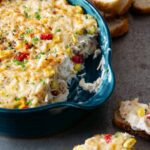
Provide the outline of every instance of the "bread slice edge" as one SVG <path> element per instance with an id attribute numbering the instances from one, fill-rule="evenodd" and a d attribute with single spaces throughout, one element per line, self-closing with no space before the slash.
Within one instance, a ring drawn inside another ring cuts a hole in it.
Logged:
<path id="1" fill-rule="evenodd" d="M 122 129 L 131 134 L 134 135 L 141 137 L 147 140 L 150 140 L 150 135 L 145 132 L 146 131 L 133 130 L 130 125 L 130 124 L 125 121 L 121 116 L 119 112 L 119 108 L 118 110 L 114 112 L 114 116 L 113 121 L 114 125 L 120 128 L 121 129 Z"/>
<path id="2" fill-rule="evenodd" d="M 139 14 L 150 14 L 150 6 L 145 4 L 145 7 L 142 6 L 144 5 L 140 5 L 136 0 L 133 0 L 133 4 L 132 9 L 133 11 Z"/>
<path id="3" fill-rule="evenodd" d="M 129 21 L 127 16 L 123 16 L 121 17 L 108 20 L 105 21 L 107 22 L 111 35 L 111 37 L 114 38 L 119 37 L 124 35 L 128 32 L 129 28 Z"/>

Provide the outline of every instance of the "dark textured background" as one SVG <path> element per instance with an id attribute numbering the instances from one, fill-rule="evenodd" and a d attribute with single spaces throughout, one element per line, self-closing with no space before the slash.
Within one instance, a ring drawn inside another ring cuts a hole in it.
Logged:
<path id="1" fill-rule="evenodd" d="M 119 130 L 112 125 L 112 114 L 117 102 L 121 99 L 128 99 L 138 97 L 144 102 L 150 102 L 150 16 L 136 16 L 132 15 L 130 18 L 130 30 L 129 34 L 121 38 L 113 40 L 113 66 L 115 71 L 117 84 L 114 92 L 110 99 L 104 104 L 99 108 L 87 116 L 76 125 L 67 131 L 58 135 L 52 136 L 47 138 L 39 139 L 17 139 L 2 137 L 0 137 L 0 150 L 71 150 L 74 145 L 81 143 L 87 138 L 94 135 L 94 134 L 111 132 L 112 133 Z M 143 140 L 139 138 L 136 150 L 150 150 L 150 142 Z"/>

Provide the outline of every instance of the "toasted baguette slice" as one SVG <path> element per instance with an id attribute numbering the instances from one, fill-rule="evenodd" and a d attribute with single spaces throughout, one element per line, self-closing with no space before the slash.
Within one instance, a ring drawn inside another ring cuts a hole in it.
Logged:
<path id="1" fill-rule="evenodd" d="M 150 14 L 150 0 L 133 0 L 133 8 L 137 13 L 146 14 Z"/>
<path id="2" fill-rule="evenodd" d="M 119 15 L 123 15 L 128 11 L 131 6 L 133 2 L 133 0 L 120 0 L 120 5 L 118 9 L 117 10 L 117 14 Z"/>
<path id="3" fill-rule="evenodd" d="M 110 13 L 104 13 L 103 11 L 99 11 L 101 14 L 106 20 L 113 19 L 116 17 L 116 14 Z"/>
<path id="4" fill-rule="evenodd" d="M 150 135 L 149 135 L 144 131 L 133 130 L 130 125 L 130 124 L 127 123 L 121 116 L 118 110 L 116 112 L 115 110 L 114 116 L 113 123 L 118 127 L 126 131 L 126 132 L 130 132 L 128 133 L 139 136 L 145 139 L 150 140 Z"/>
<path id="5" fill-rule="evenodd" d="M 116 12 L 120 4 L 120 0 L 90 0 L 94 5 L 102 11 L 110 13 L 112 13 Z"/>
<path id="6" fill-rule="evenodd" d="M 110 32 L 112 37 L 119 37 L 127 33 L 129 29 L 129 24 L 128 17 L 124 17 L 126 16 L 118 18 L 111 20 L 109 20 L 107 21 Z"/>
<path id="7" fill-rule="evenodd" d="M 110 150 L 133 150 L 134 148 L 135 142 L 136 144 L 136 139 L 132 136 L 127 133 L 125 133 L 117 132 L 117 133 L 113 135 L 109 134 L 103 134 L 94 136 L 86 140 L 84 144 L 80 145 L 74 147 L 73 150 L 107 150 L 105 149 Z"/>
<path id="8" fill-rule="evenodd" d="M 99 7 L 99 10 L 104 12 L 106 14 L 106 18 L 108 15 L 108 17 L 110 16 L 114 16 L 114 14 L 118 15 L 122 15 L 126 13 L 128 11 L 132 4 L 133 0 L 90 0 L 98 9 Z"/>

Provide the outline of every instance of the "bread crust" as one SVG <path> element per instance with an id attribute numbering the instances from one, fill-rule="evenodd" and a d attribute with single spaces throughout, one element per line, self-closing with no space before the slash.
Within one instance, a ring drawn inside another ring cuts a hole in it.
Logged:
<path id="1" fill-rule="evenodd" d="M 133 2 L 133 0 L 115 0 L 112 2 L 107 2 L 104 0 L 90 0 L 99 10 L 104 12 L 106 14 L 106 18 L 109 17 L 107 18 L 117 15 L 124 15 L 126 12 L 127 14 L 127 12 L 131 6 Z M 123 2 L 126 1 L 125 3 Z"/>
<path id="2" fill-rule="evenodd" d="M 117 11 L 119 12 L 116 14 L 120 15 L 123 15 L 128 12 L 129 8 L 132 6 L 133 2 L 133 0 L 127 0 L 127 1 L 126 5 L 121 9 Z"/>
<path id="3" fill-rule="evenodd" d="M 118 8 L 120 4 L 120 0 L 113 0 L 112 2 L 108 1 L 108 2 L 104 0 L 90 0 L 96 7 L 102 11 L 109 13 L 116 13 Z"/>
<path id="4" fill-rule="evenodd" d="M 145 3 L 145 7 L 143 7 L 143 5 L 138 2 L 140 1 L 136 0 L 133 0 L 133 7 L 132 7 L 134 12 L 135 12 L 139 14 L 150 14 L 150 1 L 147 5 L 147 3 Z"/>
<path id="5" fill-rule="evenodd" d="M 139 136 L 147 140 L 150 140 L 150 135 L 148 135 L 145 131 L 133 130 L 130 125 L 130 124 L 127 123 L 121 116 L 119 112 L 119 110 L 118 110 L 114 112 L 114 116 L 113 121 L 114 125 L 115 125 L 121 129 L 122 129 L 130 133 L 130 134 Z"/>
<path id="6" fill-rule="evenodd" d="M 111 37 L 115 38 L 118 37 L 122 36 L 128 32 L 129 28 L 129 22 L 128 17 L 123 16 L 123 17 L 118 18 L 111 20 L 107 20 L 108 25 L 111 35 Z"/>

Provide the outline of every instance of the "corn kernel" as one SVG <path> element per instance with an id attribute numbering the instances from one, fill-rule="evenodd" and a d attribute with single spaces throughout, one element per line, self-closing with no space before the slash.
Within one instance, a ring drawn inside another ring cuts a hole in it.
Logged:
<path id="1" fill-rule="evenodd" d="M 52 89 L 58 89 L 59 87 L 59 83 L 55 80 L 53 80 L 50 85 Z"/>
<path id="2" fill-rule="evenodd" d="M 67 48 L 66 51 L 66 52 L 70 57 L 72 54 L 72 49 L 71 48 Z"/>
<path id="3" fill-rule="evenodd" d="M 41 23 L 44 24 L 48 22 L 48 20 L 49 19 L 45 18 L 41 20 Z"/>
<path id="4" fill-rule="evenodd" d="M 127 139 L 123 145 L 123 147 L 129 149 L 133 148 L 134 144 L 135 146 L 136 140 L 135 138 L 130 138 L 128 139 Z"/>
<path id="5" fill-rule="evenodd" d="M 83 28 L 76 31 L 76 33 L 80 35 L 84 34 L 85 29 Z"/>
<path id="6" fill-rule="evenodd" d="M 53 38 L 53 42 L 56 43 L 57 43 L 61 41 L 61 37 L 60 36 L 56 36 Z"/>
<path id="7" fill-rule="evenodd" d="M 3 90 L 1 90 L 0 93 L 2 96 L 6 96 L 8 94 Z"/>
<path id="8" fill-rule="evenodd" d="M 83 7 L 77 6 L 76 5 L 76 9 L 77 13 L 82 14 L 84 13 L 83 9 L 81 8 Z"/>
<path id="9" fill-rule="evenodd" d="M 0 72 L 2 72 L 6 69 L 4 67 L 2 68 L 0 68 Z"/>
<path id="10" fill-rule="evenodd" d="M 51 77 L 55 75 L 55 71 L 53 69 L 51 70 L 47 69 L 46 68 L 44 72 L 46 77 Z"/>
<path id="11" fill-rule="evenodd" d="M 117 148 L 116 144 L 112 144 L 112 146 L 111 150 L 116 150 L 116 146 Z"/>
<path id="12" fill-rule="evenodd" d="M 94 27 L 92 27 L 86 31 L 88 32 L 86 33 L 90 34 L 94 34 L 96 32 L 96 28 Z"/>
<path id="13" fill-rule="evenodd" d="M 12 51 L 8 50 L 3 50 L 5 51 L 0 51 L 0 59 L 10 57 L 12 55 Z"/>
<path id="14" fill-rule="evenodd" d="M 76 20 L 77 24 L 81 25 L 83 22 L 83 21 L 79 16 Z"/>
<path id="15" fill-rule="evenodd" d="M 18 101 L 19 105 L 19 108 L 22 109 L 25 105 L 25 100 L 26 99 L 22 98 Z"/>
<path id="16" fill-rule="evenodd" d="M 141 107 L 137 110 L 137 114 L 139 117 L 143 117 L 145 114 L 145 109 L 142 107 Z"/>
<path id="17" fill-rule="evenodd" d="M 43 28 L 42 31 L 44 33 L 49 33 L 50 31 L 50 29 L 48 28 Z M 41 31 L 40 30 L 40 32 L 41 32 Z"/>
<path id="18" fill-rule="evenodd" d="M 19 41 L 21 42 L 17 42 L 16 44 L 16 48 L 15 46 L 16 50 L 17 50 L 21 49 L 23 46 L 23 42 Z"/>
<path id="19" fill-rule="evenodd" d="M 37 29 L 35 32 L 36 34 L 40 34 L 41 32 L 41 31 Z M 45 30 L 42 32 L 47 32 Z"/>
<path id="20" fill-rule="evenodd" d="M 72 40 L 75 45 L 77 42 L 77 37 L 74 35 L 72 35 Z"/>
<path id="21" fill-rule="evenodd" d="M 53 48 L 54 43 L 53 42 L 49 42 L 47 45 L 47 47 L 49 50 L 52 46 Z"/>
<path id="22" fill-rule="evenodd" d="M 79 71 L 81 70 L 82 66 L 81 64 L 75 64 L 74 66 L 74 70 L 78 72 Z"/>

